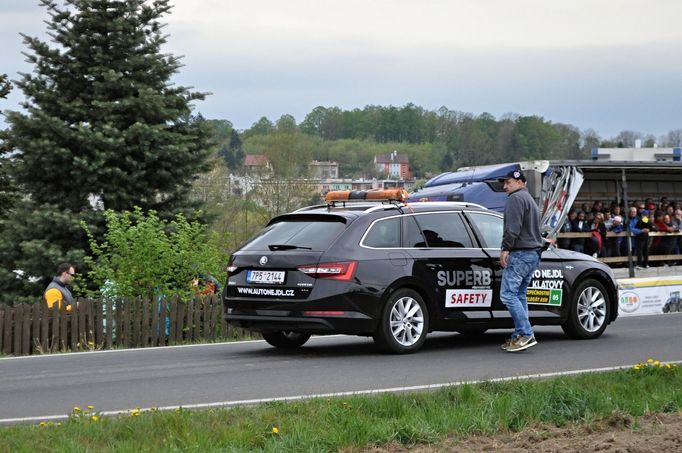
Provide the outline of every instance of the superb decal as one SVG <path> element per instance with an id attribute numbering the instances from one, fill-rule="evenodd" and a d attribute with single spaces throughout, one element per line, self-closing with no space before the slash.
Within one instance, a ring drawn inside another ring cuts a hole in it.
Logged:
<path id="1" fill-rule="evenodd" d="M 492 280 L 491 271 L 487 270 L 445 271 L 437 271 L 437 284 L 442 287 L 444 286 L 455 287 L 465 286 L 466 287 L 473 287 L 477 286 L 482 287 L 489 287 Z"/>
<path id="2" fill-rule="evenodd" d="M 490 289 L 481 290 L 475 289 L 468 289 L 454 290 L 446 290 L 446 294 L 445 307 L 490 307 L 492 302 L 492 290 Z"/>

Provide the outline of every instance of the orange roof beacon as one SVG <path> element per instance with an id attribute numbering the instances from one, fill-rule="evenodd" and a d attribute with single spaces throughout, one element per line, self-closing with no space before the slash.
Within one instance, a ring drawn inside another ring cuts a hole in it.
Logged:
<path id="1" fill-rule="evenodd" d="M 371 189 L 373 190 L 359 191 L 344 190 L 340 191 L 331 191 L 326 194 L 325 198 L 325 202 L 329 203 L 336 202 L 343 202 L 380 201 L 391 201 L 404 202 L 408 197 L 407 191 L 403 189 Z"/>

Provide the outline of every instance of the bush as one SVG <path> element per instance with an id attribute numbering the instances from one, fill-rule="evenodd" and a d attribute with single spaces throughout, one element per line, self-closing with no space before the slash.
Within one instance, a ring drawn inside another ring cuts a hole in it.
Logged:
<path id="1" fill-rule="evenodd" d="M 84 258 L 90 269 L 88 275 L 99 288 L 92 296 L 142 297 L 149 299 L 160 296 L 172 297 L 176 296 L 186 301 L 196 292 L 195 279 L 200 276 L 211 275 L 221 282 L 225 280 L 225 268 L 228 258 L 224 244 L 226 238 L 207 232 L 206 226 L 195 220 L 190 222 L 180 213 L 172 221 L 160 220 L 155 211 L 143 212 L 141 208 L 136 207 L 133 212 L 126 211 L 119 213 L 109 210 L 105 211 L 106 229 L 103 243 L 97 243 L 87 225 L 82 224 L 88 236 L 93 256 Z"/>

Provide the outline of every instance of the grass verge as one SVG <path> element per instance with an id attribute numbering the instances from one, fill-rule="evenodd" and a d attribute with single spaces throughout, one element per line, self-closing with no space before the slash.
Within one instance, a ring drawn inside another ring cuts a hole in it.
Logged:
<path id="1" fill-rule="evenodd" d="M 492 382 L 446 388 L 433 392 L 305 400 L 291 403 L 270 403 L 257 406 L 197 411 L 179 410 L 172 412 L 130 410 L 129 416 L 103 417 L 93 407 L 75 409 L 69 420 L 61 423 L 0 427 L 0 451 L 23 452 L 59 451 L 217 451 L 316 452 L 361 449 L 395 442 L 407 446 L 440 441 L 444 436 L 494 433 L 501 430 L 516 431 L 537 423 L 547 423 L 560 426 L 570 423 L 590 423 L 612 415 L 639 416 L 651 412 L 679 412 L 682 406 L 682 370 L 678 367 L 651 361 L 626 370 L 531 381 Z"/>

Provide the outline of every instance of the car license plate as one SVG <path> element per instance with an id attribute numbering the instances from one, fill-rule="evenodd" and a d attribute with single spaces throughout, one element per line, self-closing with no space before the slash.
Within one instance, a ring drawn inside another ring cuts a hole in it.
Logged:
<path id="1" fill-rule="evenodd" d="M 284 283 L 285 277 L 285 271 L 269 271 L 251 270 L 247 272 L 247 278 L 246 276 L 247 283 L 255 283 L 276 284 L 280 284 Z"/>

